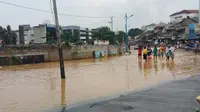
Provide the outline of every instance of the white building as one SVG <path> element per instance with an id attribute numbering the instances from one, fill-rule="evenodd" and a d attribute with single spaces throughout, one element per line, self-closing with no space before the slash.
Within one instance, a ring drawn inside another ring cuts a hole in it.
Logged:
<path id="1" fill-rule="evenodd" d="M 34 43 L 39 44 L 46 43 L 46 33 L 47 33 L 46 29 L 46 25 L 41 25 L 37 26 L 31 27 L 27 29 L 22 30 L 24 31 L 18 31 L 20 30 L 15 31 L 15 32 L 17 36 L 16 43 L 17 45 L 22 44 L 29 45 L 27 44 Z M 22 36 L 21 38 L 19 37 Z"/>
<path id="2" fill-rule="evenodd" d="M 182 11 L 174 13 L 170 15 L 170 23 L 174 23 L 179 22 L 185 18 L 187 18 L 189 16 L 191 18 L 200 16 L 199 15 L 199 11 L 197 10 L 182 10 Z"/>
<path id="3" fill-rule="evenodd" d="M 20 42 L 20 31 L 19 30 L 15 31 L 14 31 L 17 36 L 16 41 L 16 43 L 17 45 L 24 44 L 26 45 L 30 43 L 29 42 L 32 40 L 32 36 L 33 32 L 32 29 L 27 29 L 23 31 L 23 38 Z"/>
<path id="4" fill-rule="evenodd" d="M 91 30 L 90 32 L 90 29 L 86 28 L 82 28 L 81 26 L 80 31 L 80 39 L 82 40 L 86 40 L 87 32 L 88 34 L 88 38 L 91 39 L 92 39 L 91 35 L 92 36 Z"/>
<path id="5" fill-rule="evenodd" d="M 142 28 L 141 28 L 144 32 L 153 31 L 156 25 L 156 24 L 153 23 L 153 24 L 142 26 Z"/>
<path id="6" fill-rule="evenodd" d="M 32 28 L 32 35 L 31 33 L 32 40 L 31 40 L 28 42 L 33 41 L 34 43 L 38 43 L 38 44 L 42 43 L 46 43 L 46 39 L 47 41 L 46 36 L 47 30 L 46 29 L 46 25 L 39 25 L 41 26 L 36 26 Z"/>

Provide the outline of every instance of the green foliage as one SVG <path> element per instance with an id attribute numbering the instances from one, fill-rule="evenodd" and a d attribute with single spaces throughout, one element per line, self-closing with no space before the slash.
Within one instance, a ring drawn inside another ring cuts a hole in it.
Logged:
<path id="1" fill-rule="evenodd" d="M 16 44 L 17 34 L 16 36 L 15 32 L 12 31 L 10 25 L 9 25 L 5 28 L 4 28 L 0 26 L 0 39 L 2 39 L 5 43 L 6 45 L 15 44 Z"/>
<path id="2" fill-rule="evenodd" d="M 125 38 L 125 32 L 123 31 L 118 31 L 116 35 L 116 40 L 120 43 L 118 44 L 122 44 L 124 42 Z"/>
<path id="3" fill-rule="evenodd" d="M 135 38 L 134 37 L 139 35 L 143 33 L 143 31 L 141 29 L 137 28 L 133 29 L 130 29 L 128 33 L 128 34 L 131 38 Z"/>
<path id="4" fill-rule="evenodd" d="M 78 37 L 78 33 L 77 35 L 78 32 L 75 32 L 74 36 L 73 36 L 71 31 L 66 31 L 62 33 L 61 38 L 63 42 L 65 42 L 66 45 L 70 45 L 72 43 L 76 45 L 81 45 L 82 43 L 82 41 L 81 43 Z"/>
<path id="5" fill-rule="evenodd" d="M 108 40 L 111 45 L 115 45 L 116 43 L 116 39 L 114 35 L 104 35 L 103 38 L 103 40 Z"/>
<path id="6" fill-rule="evenodd" d="M 47 43 L 50 44 L 55 43 L 54 38 L 53 40 L 53 35 L 49 32 L 47 32 L 46 35 Z"/>
<path id="7" fill-rule="evenodd" d="M 116 45 L 116 40 L 114 32 L 111 31 L 110 28 L 106 27 L 100 27 L 102 28 L 98 28 L 94 31 L 92 31 L 92 35 L 93 33 L 92 37 L 93 39 L 102 40 L 108 40 L 110 44 L 114 45 L 115 43 Z"/>

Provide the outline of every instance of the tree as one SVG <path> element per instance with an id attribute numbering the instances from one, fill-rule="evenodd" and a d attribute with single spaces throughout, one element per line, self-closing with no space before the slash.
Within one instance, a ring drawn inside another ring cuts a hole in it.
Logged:
<path id="1" fill-rule="evenodd" d="M 7 29 L 8 39 L 11 45 L 12 44 L 16 44 L 16 41 L 17 37 L 16 33 L 11 30 L 11 26 L 9 25 L 8 24 Z"/>
<path id="2" fill-rule="evenodd" d="M 6 45 L 15 44 L 16 44 L 17 34 L 16 36 L 15 32 L 12 31 L 10 26 L 9 24 L 6 28 L 6 29 L 0 26 L 0 36 L 2 40 L 3 40 Z"/>
<path id="3" fill-rule="evenodd" d="M 114 35 L 104 35 L 103 38 L 103 40 L 108 40 L 111 45 L 115 45 L 116 43 L 116 37 L 115 39 Z"/>
<path id="4" fill-rule="evenodd" d="M 12 40 L 11 29 L 10 25 L 7 26 L 7 30 L 8 40 L 11 45 L 12 44 Z"/>
<path id="5" fill-rule="evenodd" d="M 6 32 L 7 34 L 7 30 L 1 26 L 0 27 L 0 36 L 2 40 L 3 40 L 5 44 L 9 44 L 9 42 Z"/>
<path id="6" fill-rule="evenodd" d="M 12 34 L 12 44 L 15 45 L 17 44 L 17 34 L 14 32 L 12 32 L 11 36 Z"/>
<path id="7" fill-rule="evenodd" d="M 77 33 L 76 35 L 77 31 L 74 35 L 74 37 L 71 31 L 66 31 L 62 33 L 61 36 L 62 41 L 65 42 L 66 45 L 70 46 L 71 42 L 72 43 L 76 45 L 80 45 L 81 43 L 79 39 L 77 37 Z"/>
<path id="8" fill-rule="evenodd" d="M 131 29 L 128 31 L 128 35 L 132 38 L 134 38 L 134 37 L 139 35 L 143 33 L 143 31 L 141 29 L 137 28 L 133 29 Z"/>
<path id="9" fill-rule="evenodd" d="M 46 39 L 47 41 L 45 42 L 49 44 L 56 43 L 56 40 L 54 38 L 52 33 L 48 32 L 46 34 Z"/>
<path id="10" fill-rule="evenodd" d="M 110 44 L 114 45 L 115 43 L 116 45 L 116 40 L 114 32 L 111 31 L 109 27 L 102 27 L 98 28 L 96 30 L 92 31 L 93 36 L 92 34 L 93 39 L 102 40 L 108 40 Z"/>
<path id="11" fill-rule="evenodd" d="M 125 32 L 123 31 L 119 31 L 116 33 L 116 37 L 117 43 L 118 41 L 120 45 L 124 42 L 125 38 Z"/>

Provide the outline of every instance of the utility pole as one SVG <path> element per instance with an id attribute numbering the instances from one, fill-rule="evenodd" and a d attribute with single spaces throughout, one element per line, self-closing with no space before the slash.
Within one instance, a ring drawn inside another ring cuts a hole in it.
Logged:
<path id="1" fill-rule="evenodd" d="M 200 24 L 200 0 L 199 1 L 199 26 Z"/>
<path id="2" fill-rule="evenodd" d="M 111 30 L 113 31 L 114 30 L 113 27 L 113 15 L 111 18 L 111 21 L 107 23 L 110 23 L 111 25 Z"/>
<path id="3" fill-rule="evenodd" d="M 64 79 L 65 79 L 65 74 L 64 65 L 63 54 L 61 42 L 60 33 L 60 28 L 58 20 L 57 7 L 56 0 L 53 0 L 54 14 L 55 18 L 56 30 L 57 44 L 59 55 L 60 64 L 60 68 L 61 78 Z"/>
<path id="4" fill-rule="evenodd" d="M 126 39 L 126 52 L 128 52 L 128 19 L 131 17 L 133 17 L 133 14 L 128 17 L 126 12 L 125 17 L 125 25 Z"/>
<path id="5" fill-rule="evenodd" d="M 125 17 L 125 27 L 126 39 L 126 43 L 125 41 L 126 45 L 126 52 L 128 52 L 128 28 L 127 23 L 128 17 L 126 12 Z"/>
<path id="6" fill-rule="evenodd" d="M 114 31 L 113 26 L 113 17 L 111 17 L 111 30 Z"/>

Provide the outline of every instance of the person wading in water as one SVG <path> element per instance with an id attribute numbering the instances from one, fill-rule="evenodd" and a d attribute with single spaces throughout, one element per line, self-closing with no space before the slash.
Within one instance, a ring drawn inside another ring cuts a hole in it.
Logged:
<path id="1" fill-rule="evenodd" d="M 138 53 L 138 58 L 140 59 L 142 55 L 142 48 L 143 47 L 139 46 Z"/>
<path id="2" fill-rule="evenodd" d="M 158 51 L 157 46 L 155 46 L 153 50 L 154 59 L 157 59 Z"/>
<path id="3" fill-rule="evenodd" d="M 143 52 L 143 58 L 146 62 L 147 60 L 147 52 L 148 52 L 146 48 L 147 47 L 144 47 Z"/>

